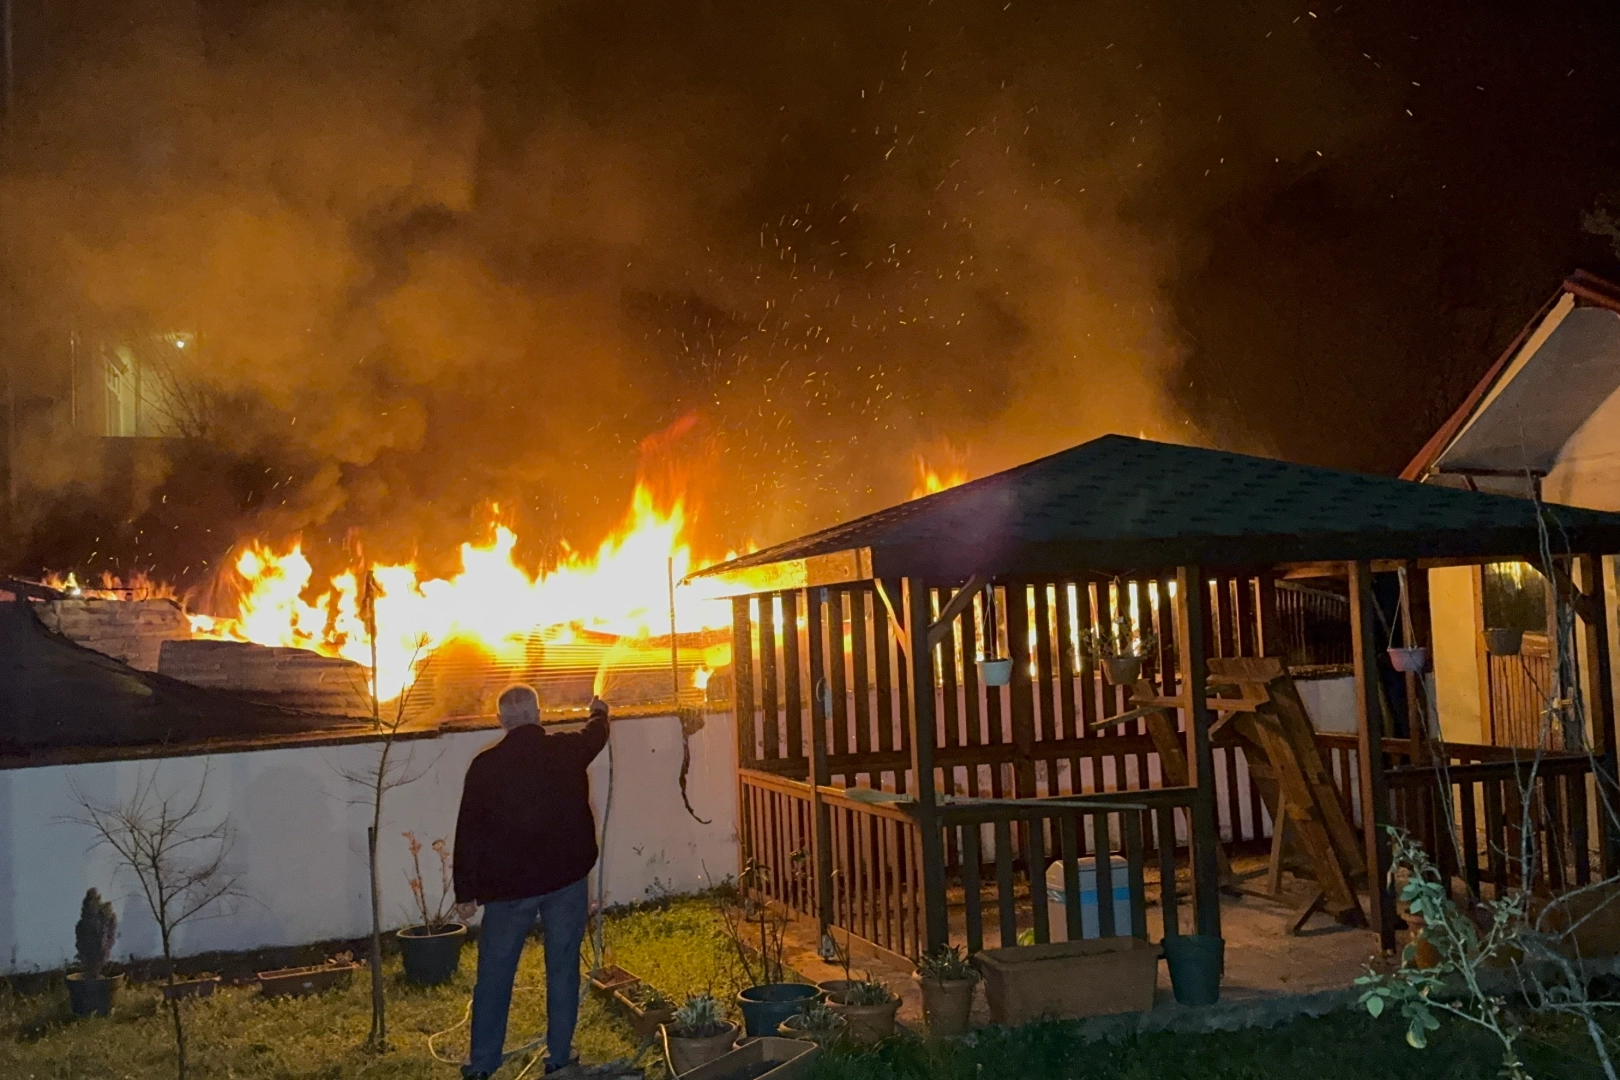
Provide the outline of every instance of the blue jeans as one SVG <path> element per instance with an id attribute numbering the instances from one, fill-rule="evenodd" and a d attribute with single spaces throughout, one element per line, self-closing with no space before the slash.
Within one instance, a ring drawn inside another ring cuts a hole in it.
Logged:
<path id="1" fill-rule="evenodd" d="M 588 920 L 589 891 L 587 877 L 541 896 L 485 904 L 478 942 L 477 978 L 473 996 L 470 1057 L 463 1075 L 492 1074 L 501 1066 L 514 979 L 528 931 L 539 917 L 542 924 L 546 983 L 548 1065 L 561 1066 L 572 1058 L 572 1039 L 577 1020 L 580 988 L 580 951 Z"/>

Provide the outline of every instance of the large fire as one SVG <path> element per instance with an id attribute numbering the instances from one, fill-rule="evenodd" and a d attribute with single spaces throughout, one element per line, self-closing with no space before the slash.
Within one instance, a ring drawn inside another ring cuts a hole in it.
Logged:
<path id="1" fill-rule="evenodd" d="M 915 457 L 916 473 L 916 482 L 910 497 L 915 499 L 940 492 L 967 482 L 970 478 L 965 468 L 953 463 L 941 466 L 932 465 L 924 456 L 919 455 Z"/>
<path id="2" fill-rule="evenodd" d="M 378 696 L 389 700 L 410 682 L 415 664 L 450 639 L 475 642 L 497 657 L 521 653 L 536 632 L 549 642 L 566 643 L 576 630 L 587 629 L 630 638 L 668 634 L 670 626 L 670 586 L 698 567 L 686 536 L 686 501 L 678 497 L 668 509 L 659 509 L 648 485 L 638 482 L 624 523 L 592 553 L 570 552 L 556 568 L 534 574 L 515 561 L 516 533 L 500 525 L 489 542 L 461 546 L 461 570 L 448 578 L 425 578 L 413 563 L 372 566 Z M 296 542 L 279 551 L 257 540 L 244 545 L 232 559 L 239 595 L 234 618 L 191 617 L 197 634 L 309 649 L 371 666 L 372 643 L 365 618 L 365 578 L 350 570 L 313 589 L 314 569 Z M 681 633 L 729 625 L 729 609 L 716 601 L 713 586 L 701 581 L 674 589 L 675 619 Z M 730 661 L 720 656 L 706 659 L 712 666 Z"/>

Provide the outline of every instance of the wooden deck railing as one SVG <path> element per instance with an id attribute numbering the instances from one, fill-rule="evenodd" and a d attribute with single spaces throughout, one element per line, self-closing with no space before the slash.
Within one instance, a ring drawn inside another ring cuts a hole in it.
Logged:
<path id="1" fill-rule="evenodd" d="M 1435 763 L 1397 767 L 1388 771 L 1392 822 L 1414 834 L 1443 873 L 1461 879 L 1476 898 L 1488 882 L 1498 896 L 1510 887 L 1545 888 L 1556 892 L 1590 883 L 1601 823 L 1593 818 L 1595 803 L 1590 786 L 1593 759 L 1582 753 L 1521 753 L 1520 757 L 1441 767 Z"/>

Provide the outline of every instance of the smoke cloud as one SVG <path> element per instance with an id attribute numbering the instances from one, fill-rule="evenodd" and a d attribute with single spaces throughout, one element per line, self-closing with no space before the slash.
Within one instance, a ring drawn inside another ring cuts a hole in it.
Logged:
<path id="1" fill-rule="evenodd" d="M 1299 11 L 1264 2 L 1217 16 L 1192 5 L 931 2 L 701 3 L 222 3 L 18 3 L 18 101 L 0 207 L 12 316 L 8 347 L 27 369 L 18 466 L 28 541 L 13 561 L 119 560 L 194 575 L 244 533 L 296 534 L 334 559 L 358 537 L 378 557 L 444 560 L 496 503 L 540 563 L 563 537 L 591 546 L 622 514 L 647 436 L 686 419 L 659 451 L 701 462 L 705 548 L 771 540 L 906 496 L 918 448 L 950 449 L 979 474 L 1113 430 L 1196 442 L 1205 435 L 1174 394 L 1188 346 L 1165 299 L 1171 280 L 1200 251 L 1195 221 L 1253 183 L 1222 156 L 1234 141 L 1301 168 L 1359 132 L 1367 88 L 1325 63 L 1309 36 L 1270 41 Z M 136 449 L 123 483 L 137 500 L 120 518 L 84 505 L 117 469 L 63 436 L 61 376 L 67 331 L 110 327 L 194 334 L 172 361 L 196 394 L 197 441 Z"/>

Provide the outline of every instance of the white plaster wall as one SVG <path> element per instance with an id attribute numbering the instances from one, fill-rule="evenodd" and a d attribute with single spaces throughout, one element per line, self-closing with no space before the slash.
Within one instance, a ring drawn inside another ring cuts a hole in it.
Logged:
<path id="1" fill-rule="evenodd" d="M 1356 694 L 1354 676 L 1344 676 L 1324 679 L 1297 679 L 1295 684 L 1313 727 L 1320 732 L 1355 734 L 1357 730 Z"/>
<path id="2" fill-rule="evenodd" d="M 1616 390 L 1600 405 L 1561 449 L 1556 462 L 1543 483 L 1543 496 L 1547 501 L 1603 510 L 1620 510 L 1620 390 Z"/>
<path id="3" fill-rule="evenodd" d="M 369 931 L 365 795 L 342 777 L 375 766 L 375 743 L 337 747 L 295 748 L 146 761 L 44 767 L 0 772 L 0 969 L 10 972 L 60 968 L 70 961 L 79 903 L 87 887 L 96 887 L 115 904 L 120 918 L 119 960 L 158 953 L 157 929 L 135 891 L 135 881 L 83 827 L 65 819 L 75 814 L 74 788 L 103 803 L 127 796 L 142 776 L 154 773 L 163 790 L 192 790 L 206 771 L 210 806 L 229 815 L 236 834 L 228 862 L 246 896 L 231 909 L 186 925 L 178 939 L 181 954 L 287 945 L 363 935 Z M 712 824 L 696 823 L 682 807 L 677 781 L 681 758 L 680 724 L 673 716 L 613 722 L 613 798 L 605 847 L 607 904 L 631 902 L 663 890 L 692 891 L 736 870 L 734 753 L 728 718 L 713 715 L 694 737 L 688 787 L 693 809 Z M 472 756 L 499 737 L 499 731 L 479 731 L 395 744 L 424 775 L 387 795 L 381 832 L 382 917 L 389 928 L 409 922 L 405 829 L 424 840 L 452 835 L 465 769 Z M 608 756 L 605 752 L 591 767 L 599 821 L 607 788 Z M 427 874 L 437 875 L 437 860 L 425 851 Z"/>

